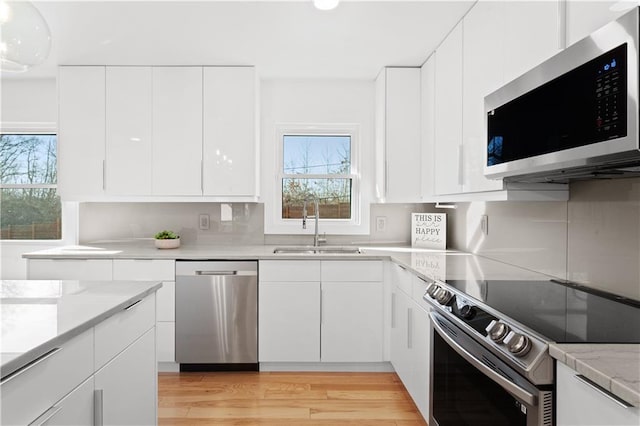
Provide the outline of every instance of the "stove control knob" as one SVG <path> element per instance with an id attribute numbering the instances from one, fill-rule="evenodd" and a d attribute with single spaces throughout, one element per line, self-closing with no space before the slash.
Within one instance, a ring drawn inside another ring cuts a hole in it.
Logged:
<path id="1" fill-rule="evenodd" d="M 509 326 L 499 321 L 493 320 L 486 329 L 491 340 L 497 343 L 501 343 L 509 332 L 510 330 Z"/>
<path id="2" fill-rule="evenodd" d="M 472 306 L 468 305 L 464 305 L 460 310 L 460 314 L 463 319 L 465 319 L 470 320 L 474 318 L 476 314 L 476 308 Z"/>
<path id="3" fill-rule="evenodd" d="M 431 283 L 425 292 L 433 299 L 435 299 L 435 296 L 438 290 L 440 290 L 440 286 L 434 283 Z"/>
<path id="4" fill-rule="evenodd" d="M 531 348 L 531 343 L 530 339 L 526 336 L 512 331 L 505 337 L 504 342 L 508 349 L 514 356 L 521 357 L 525 356 L 529 352 Z"/>
<path id="5" fill-rule="evenodd" d="M 439 304 L 443 305 L 444 306 L 448 305 L 452 300 L 453 298 L 453 294 L 449 291 L 442 288 L 441 287 L 437 293 L 436 293 L 435 297 Z"/>

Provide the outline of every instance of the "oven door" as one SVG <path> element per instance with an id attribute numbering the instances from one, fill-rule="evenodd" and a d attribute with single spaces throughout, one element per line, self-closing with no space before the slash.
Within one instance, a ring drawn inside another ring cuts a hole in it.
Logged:
<path id="1" fill-rule="evenodd" d="M 536 387 L 451 322 L 436 312 L 431 312 L 432 336 L 430 399 L 430 426 L 490 426 L 549 426 L 553 424 L 552 396 L 551 385 L 545 390 Z"/>

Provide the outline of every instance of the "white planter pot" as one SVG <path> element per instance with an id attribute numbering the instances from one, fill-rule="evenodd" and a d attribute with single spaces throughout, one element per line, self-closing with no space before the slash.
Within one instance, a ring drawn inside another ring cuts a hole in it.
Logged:
<path id="1" fill-rule="evenodd" d="M 159 249 L 169 249 L 178 248 L 180 245 L 180 238 L 176 238 L 178 239 L 155 239 L 155 246 Z"/>

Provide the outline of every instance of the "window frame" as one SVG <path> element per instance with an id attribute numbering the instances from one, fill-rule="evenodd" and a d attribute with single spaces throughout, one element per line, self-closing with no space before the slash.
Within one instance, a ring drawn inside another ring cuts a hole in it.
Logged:
<path id="1" fill-rule="evenodd" d="M 60 215 L 61 227 L 60 239 L 0 239 L 1 244 L 21 245 L 23 244 L 36 245 L 58 245 L 63 242 L 76 241 L 77 235 L 78 203 L 65 202 L 60 199 L 61 207 L 61 211 Z M 59 165 L 58 158 L 59 134 L 55 123 L 41 123 L 2 123 L 0 130 L 0 134 L 7 135 L 54 135 L 56 138 L 56 169 Z M 6 184 L 0 183 L 0 189 L 55 189 L 57 194 L 58 182 L 54 184 Z"/>
<path id="2" fill-rule="evenodd" d="M 276 169 L 274 187 L 275 200 L 274 205 L 274 218 L 276 226 L 280 228 L 285 228 L 287 233 L 296 234 L 314 234 L 314 226 L 307 226 L 306 230 L 302 229 L 301 219 L 290 218 L 282 218 L 282 188 L 284 179 L 323 179 L 327 178 L 342 179 L 351 179 L 351 219 L 319 218 L 319 233 L 348 234 L 353 233 L 353 229 L 361 224 L 361 191 L 359 167 L 360 137 L 359 124 L 281 124 L 276 127 Z M 350 136 L 350 174 L 296 174 L 284 173 L 284 136 Z"/>

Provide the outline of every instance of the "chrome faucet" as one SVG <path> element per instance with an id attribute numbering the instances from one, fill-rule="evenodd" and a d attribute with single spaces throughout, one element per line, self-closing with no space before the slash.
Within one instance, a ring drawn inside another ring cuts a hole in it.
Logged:
<path id="1" fill-rule="evenodd" d="M 315 215 L 313 216 L 315 225 L 314 238 L 314 247 L 318 247 L 320 243 L 326 242 L 326 238 L 320 238 L 318 233 L 319 213 L 319 202 L 317 198 L 313 198 Z M 307 204 L 309 200 L 305 199 L 304 201 L 303 208 L 302 225 L 303 229 L 307 229 L 306 225 L 308 217 Z"/>

